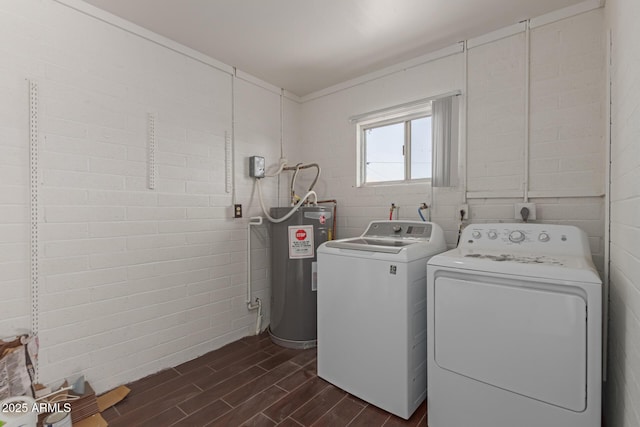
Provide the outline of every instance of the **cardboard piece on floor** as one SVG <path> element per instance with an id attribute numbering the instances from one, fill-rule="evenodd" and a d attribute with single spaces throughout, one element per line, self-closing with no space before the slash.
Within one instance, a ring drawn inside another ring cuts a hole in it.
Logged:
<path id="1" fill-rule="evenodd" d="M 96 399 L 99 411 L 102 412 L 116 404 L 125 398 L 131 390 L 125 386 L 121 386 L 113 390 L 102 395 Z M 107 427 L 108 425 L 107 421 L 98 413 L 73 424 L 74 427 Z"/>
<path id="2" fill-rule="evenodd" d="M 127 396 L 130 391 L 130 389 L 125 386 L 120 386 L 115 389 L 102 395 L 97 398 L 97 402 L 99 411 L 102 412 L 121 401 Z"/>
<path id="3" fill-rule="evenodd" d="M 129 394 L 130 390 L 125 386 L 121 386 L 102 395 L 96 398 L 95 393 L 87 381 L 85 384 L 85 393 L 81 399 L 72 402 L 72 409 L 74 404 L 77 406 L 80 402 L 80 412 L 87 409 L 87 405 L 82 405 L 82 399 L 92 398 L 94 407 L 99 413 L 94 412 L 91 416 L 81 415 L 85 417 L 78 421 L 73 421 L 73 427 L 108 427 L 107 421 L 102 417 L 101 413 L 107 409 L 113 406 L 122 400 Z M 38 426 L 43 425 L 43 421 L 47 414 L 42 413 L 39 417 Z M 73 408 L 72 415 L 73 417 Z"/>
<path id="4" fill-rule="evenodd" d="M 99 414 L 95 414 L 78 422 L 73 424 L 74 427 L 106 427 L 109 425 L 104 418 Z"/>

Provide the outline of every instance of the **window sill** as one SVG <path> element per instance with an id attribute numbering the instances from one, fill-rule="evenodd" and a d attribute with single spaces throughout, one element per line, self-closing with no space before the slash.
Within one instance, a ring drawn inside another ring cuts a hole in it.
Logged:
<path id="1" fill-rule="evenodd" d="M 425 185 L 425 184 L 430 185 L 432 181 L 429 177 L 429 179 L 424 179 L 405 181 L 389 181 L 368 183 L 364 183 L 357 186 L 357 188 L 362 188 L 383 187 L 402 186 Z"/>

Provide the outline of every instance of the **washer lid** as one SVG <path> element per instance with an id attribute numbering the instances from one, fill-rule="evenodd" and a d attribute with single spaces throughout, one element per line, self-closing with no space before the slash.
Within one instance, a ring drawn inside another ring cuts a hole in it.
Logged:
<path id="1" fill-rule="evenodd" d="M 506 274 L 529 277 L 576 282 L 601 284 L 602 282 L 593 264 L 590 259 L 578 256 L 559 256 L 536 253 L 515 252 L 511 253 L 495 250 L 475 250 L 459 247 L 436 256 L 430 259 L 427 264 L 461 269 Z"/>
<path id="2" fill-rule="evenodd" d="M 410 261 L 422 258 L 426 258 L 445 251 L 446 245 L 443 229 L 436 224 L 430 222 L 389 220 L 391 221 L 372 221 L 365 232 L 359 237 L 328 241 L 319 246 L 318 253 L 329 253 L 353 256 L 370 256 L 379 259 L 385 254 L 398 256 L 393 260 L 404 261 Z"/>
<path id="3" fill-rule="evenodd" d="M 397 239 L 384 239 L 362 238 L 354 238 L 352 239 L 348 239 L 332 241 L 328 241 L 326 244 L 327 247 L 375 252 L 393 253 L 396 254 L 400 252 L 403 247 L 414 244 L 425 243 L 421 241 L 405 239 L 401 240 Z"/>

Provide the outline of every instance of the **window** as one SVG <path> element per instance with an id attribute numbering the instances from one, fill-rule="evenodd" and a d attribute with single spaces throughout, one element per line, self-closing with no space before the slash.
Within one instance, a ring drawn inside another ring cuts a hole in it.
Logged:
<path id="1" fill-rule="evenodd" d="M 384 183 L 430 182 L 433 187 L 453 187 L 457 185 L 458 177 L 458 152 L 459 100 L 460 90 L 377 111 L 351 117 L 349 121 L 357 123 L 357 155 L 358 163 L 357 186 Z"/>
<path id="2" fill-rule="evenodd" d="M 398 182 L 404 182 L 430 179 L 432 172 L 432 128 L 431 103 L 402 113 L 364 121 L 358 123 L 358 128 L 360 159 L 360 174 L 359 185 L 368 184 Z"/>

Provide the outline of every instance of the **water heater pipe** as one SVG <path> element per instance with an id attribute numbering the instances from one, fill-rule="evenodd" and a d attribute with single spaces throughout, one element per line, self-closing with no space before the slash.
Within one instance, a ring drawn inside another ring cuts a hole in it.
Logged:
<path id="1" fill-rule="evenodd" d="M 312 195 L 315 196 L 312 203 L 317 204 L 317 194 L 312 190 L 318 179 L 320 174 L 320 168 L 317 163 L 303 164 L 300 163 L 293 167 L 287 167 L 282 158 L 278 169 L 275 173 L 269 174 L 265 174 L 265 177 L 272 177 L 277 176 L 285 170 L 294 170 L 295 172 L 291 183 L 292 197 L 292 209 L 284 217 L 277 219 L 270 216 L 264 204 L 260 178 L 255 178 L 255 184 L 258 188 L 258 194 L 261 207 L 264 215 L 270 222 L 275 223 L 283 222 L 290 218 L 307 199 Z M 295 195 L 293 191 L 296 176 L 299 170 L 309 168 L 314 167 L 318 170 L 315 178 L 305 195 L 295 205 Z"/>
<path id="2" fill-rule="evenodd" d="M 270 216 L 264 204 L 261 186 L 260 179 L 256 179 L 255 182 L 257 186 L 258 190 L 259 199 L 261 207 L 265 216 L 270 222 L 277 223 L 283 222 L 290 218 L 307 199 L 312 195 L 314 196 L 314 203 L 317 199 L 317 194 L 311 190 L 306 193 L 299 201 L 296 205 L 292 207 L 288 214 L 281 218 L 276 219 Z"/>
<path id="3" fill-rule="evenodd" d="M 313 181 L 309 187 L 307 191 L 311 191 L 314 187 L 318 180 L 321 172 L 320 166 L 317 163 L 303 164 L 300 163 L 293 167 L 285 167 L 281 170 L 295 170 L 291 182 L 291 189 L 290 187 L 291 195 L 291 201 L 292 205 L 295 204 L 295 190 L 294 188 L 297 175 L 300 170 L 312 167 L 316 167 L 317 171 L 316 175 Z"/>
<path id="4" fill-rule="evenodd" d="M 256 330 L 256 335 L 260 334 L 262 319 L 262 304 L 260 299 L 256 298 L 254 304 L 252 301 L 251 278 L 251 226 L 262 225 L 263 221 L 263 217 L 251 217 L 248 224 L 247 239 L 247 293 L 246 302 L 248 310 L 252 310 L 257 309 Z"/>

